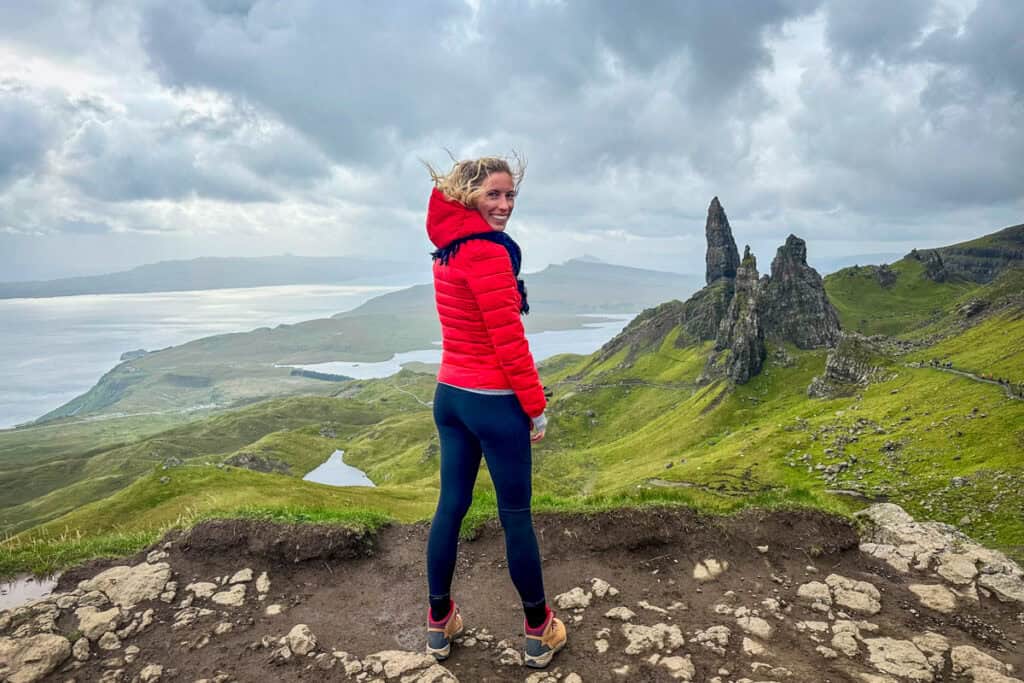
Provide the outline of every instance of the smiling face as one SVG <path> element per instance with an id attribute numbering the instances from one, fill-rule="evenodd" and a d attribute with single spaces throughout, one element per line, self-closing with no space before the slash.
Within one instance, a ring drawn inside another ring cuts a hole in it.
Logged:
<path id="1" fill-rule="evenodd" d="M 481 192 L 476 202 L 476 208 L 494 231 L 504 231 L 513 210 L 516 194 L 515 184 L 511 175 L 504 172 L 496 172 L 489 175 L 484 181 L 481 187 Z"/>

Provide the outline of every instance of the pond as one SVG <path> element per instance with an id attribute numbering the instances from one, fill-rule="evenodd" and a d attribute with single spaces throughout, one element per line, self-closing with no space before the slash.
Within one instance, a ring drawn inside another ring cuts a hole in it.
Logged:
<path id="1" fill-rule="evenodd" d="M 375 485 L 364 472 L 343 462 L 344 451 L 336 450 L 325 462 L 305 475 L 303 479 L 307 481 L 335 486 L 355 486 L 374 487 Z"/>
<path id="2" fill-rule="evenodd" d="M 26 575 L 17 577 L 8 581 L 0 581 L 0 610 L 12 609 L 48 595 L 56 588 L 58 576 L 40 577 Z"/>

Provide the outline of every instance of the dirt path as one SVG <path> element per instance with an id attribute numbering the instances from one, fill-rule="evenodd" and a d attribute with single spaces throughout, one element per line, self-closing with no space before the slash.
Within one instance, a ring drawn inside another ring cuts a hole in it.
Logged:
<path id="1" fill-rule="evenodd" d="M 852 681 L 953 680 L 953 670 L 982 661 L 1024 669 L 1024 603 L 1000 601 L 984 588 L 978 601 L 964 597 L 975 584 L 947 584 L 932 571 L 899 569 L 858 549 L 855 529 L 842 520 L 811 512 L 748 513 L 729 519 L 709 519 L 683 509 L 624 510 L 595 516 L 547 515 L 537 517 L 549 597 L 571 606 L 556 609 L 568 625 L 570 643 L 550 667 L 560 681 Z M 454 590 L 469 630 L 442 669 L 419 657 L 424 641 L 426 525 L 391 526 L 370 539 L 327 527 L 281 527 L 261 522 L 208 522 L 151 554 L 134 557 L 137 572 L 158 576 L 153 590 L 165 592 L 168 574 L 175 590 L 121 611 L 118 626 L 153 622 L 120 638 L 94 630 L 89 656 L 80 662 L 66 656 L 47 680 L 296 681 L 300 680 L 427 681 L 464 681 L 548 681 L 514 662 L 522 643 L 520 609 L 506 569 L 501 529 L 487 525 L 475 540 L 463 542 Z M 90 614 L 112 608 L 95 595 L 65 599 L 53 620 L 55 631 L 76 638 L 85 630 L 72 602 L 100 601 Z M 951 585 L 961 592 L 951 613 L 924 606 L 910 585 Z M 116 563 L 104 562 L 65 573 L 57 590 L 66 591 Z M 317 646 L 306 655 L 302 628 L 283 649 L 279 639 L 303 623 L 317 638 Z M 5 625 L 0 616 L 0 635 L 8 636 L 41 608 L 36 606 Z M 122 576 L 106 592 L 112 598 L 132 581 Z M 148 664 L 163 667 L 160 679 L 141 675 Z M 612 608 L 627 608 L 626 621 L 605 616 Z M 1014 682 L 1004 667 L 999 676 L 975 680 Z M 102 573 L 87 589 L 105 586 Z M 618 594 L 607 591 L 594 578 L 605 580 Z M 280 614 L 268 615 L 270 605 L 280 606 Z"/>
<path id="2" fill-rule="evenodd" d="M 939 367 L 924 363 L 911 363 L 906 366 L 921 369 L 930 369 L 947 373 L 953 374 L 967 378 L 977 382 L 998 386 L 1003 389 L 1006 396 L 1015 400 L 1024 400 L 1024 396 L 1019 396 L 1013 392 L 1013 387 L 1001 383 L 995 380 L 985 378 L 973 373 L 952 368 Z"/>

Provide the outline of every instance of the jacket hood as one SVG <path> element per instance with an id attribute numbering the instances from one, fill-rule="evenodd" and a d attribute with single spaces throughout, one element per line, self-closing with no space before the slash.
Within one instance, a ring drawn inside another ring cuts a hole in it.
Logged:
<path id="1" fill-rule="evenodd" d="M 492 231 L 491 227 L 479 212 L 473 209 L 469 209 L 458 202 L 447 198 L 440 190 L 434 188 L 430 196 L 426 220 L 426 228 L 428 236 L 435 247 L 440 248 L 446 246 L 455 240 L 473 234 Z"/>

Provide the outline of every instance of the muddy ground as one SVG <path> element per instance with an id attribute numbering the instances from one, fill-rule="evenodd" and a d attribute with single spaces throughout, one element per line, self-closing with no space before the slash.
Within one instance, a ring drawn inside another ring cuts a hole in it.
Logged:
<path id="1" fill-rule="evenodd" d="M 568 626 L 569 644 L 550 666 L 563 676 L 576 672 L 584 681 L 675 681 L 669 669 L 645 661 L 650 654 L 626 654 L 622 623 L 603 616 L 611 608 L 625 605 L 636 613 L 631 623 L 678 625 L 688 642 L 672 654 L 690 655 L 697 682 L 721 675 L 721 680 L 862 681 L 861 672 L 881 673 L 867 663 L 864 645 L 856 656 L 827 658 L 814 648 L 829 644 L 830 635 L 816 643 L 794 626 L 801 620 L 826 620 L 796 595 L 798 585 L 834 574 L 871 583 L 880 591 L 882 611 L 872 616 L 850 614 L 879 626 L 876 634 L 906 639 L 929 630 L 944 634 L 952 646 L 971 645 L 1014 667 L 1018 676 L 1024 668 L 1024 617 L 1019 606 L 984 597 L 948 615 L 923 607 L 907 585 L 929 577 L 901 573 L 857 550 L 857 534 L 849 522 L 814 512 L 750 512 L 726 519 L 708 518 L 684 509 L 649 509 L 590 515 L 537 515 L 548 600 L 577 586 L 589 592 L 594 576 L 606 580 L 621 593 L 594 598 L 587 609 L 558 611 Z M 124 669 L 128 681 L 148 662 L 164 665 L 163 680 L 194 681 L 201 678 L 245 681 L 348 680 L 339 665 L 325 672 L 304 656 L 276 665 L 271 648 L 254 646 L 266 635 L 276 640 L 297 624 L 306 624 L 319 640 L 319 652 L 342 650 L 360 658 L 382 650 L 423 650 L 426 612 L 425 546 L 428 528 L 425 524 L 388 526 L 373 536 L 360 536 L 330 527 L 292 527 L 252 521 L 213 521 L 154 546 L 165 548 L 179 591 L 170 605 L 156 599 L 139 606 L 154 608 L 157 622 L 130 641 L 141 650 L 135 662 Z M 462 542 L 453 592 L 469 629 L 486 629 L 495 640 L 456 648 L 444 665 L 461 681 L 524 681 L 532 670 L 500 663 L 496 641 L 511 639 L 517 649 L 522 647 L 522 614 L 506 568 L 501 528 L 489 523 L 474 540 Z M 272 585 L 261 602 L 252 590 L 240 607 L 222 608 L 184 628 L 170 629 L 188 583 L 228 576 L 244 568 L 267 573 Z M 773 636 L 761 640 L 768 652 L 752 657 L 740 649 L 744 634 L 734 616 L 715 610 L 721 604 L 758 610 L 774 628 Z M 97 681 L 107 669 L 95 654 L 76 670 L 53 672 L 45 680 Z M 721 654 L 693 640 L 695 631 L 725 624 L 733 633 Z M 97 562 L 65 573 L 57 590 L 71 590 L 81 580 L 120 562 Z M 701 583 L 694 578 L 694 565 L 710 557 L 728 563 L 728 569 L 715 579 Z M 608 650 L 600 654 L 595 644 L 601 629 L 610 629 Z M 954 680 L 948 656 L 933 680 Z M 768 597 L 782 601 L 775 617 L 761 603 Z M 228 633 L 213 635 L 215 625 L 226 620 L 235 625 Z M 285 607 L 277 617 L 264 614 L 270 603 Z M 644 602 L 672 611 L 658 612 L 637 605 Z M 770 665 L 754 671 L 754 661 Z M 626 664 L 626 674 L 613 672 Z M 133 562 L 145 562 L 143 552 Z"/>

